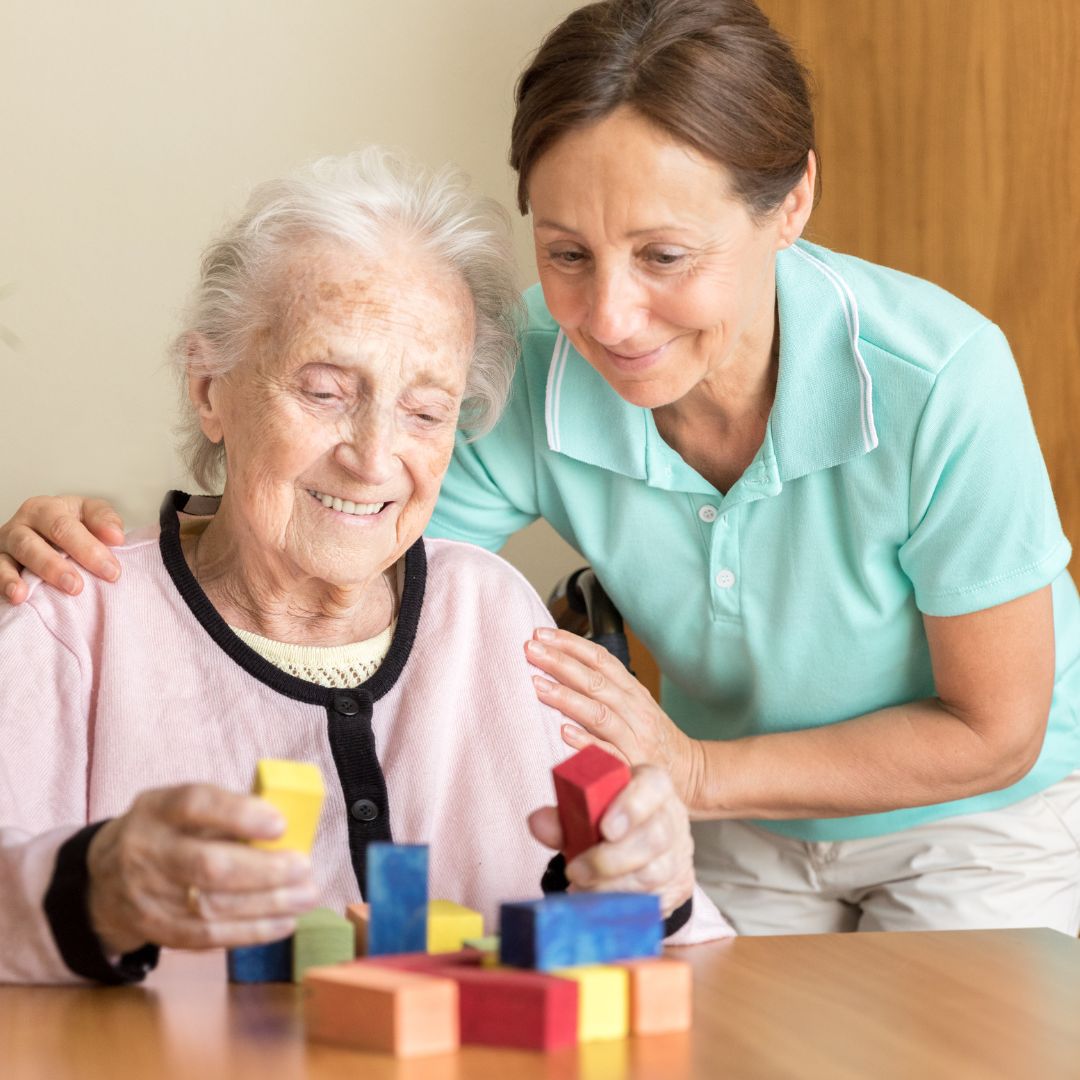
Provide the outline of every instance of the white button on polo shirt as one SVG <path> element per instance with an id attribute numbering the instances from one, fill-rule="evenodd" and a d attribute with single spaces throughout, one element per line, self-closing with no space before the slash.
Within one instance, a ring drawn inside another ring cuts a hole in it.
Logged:
<path id="1" fill-rule="evenodd" d="M 707 504 L 700 507 L 698 511 L 698 515 L 700 520 L 706 523 L 711 523 L 715 521 L 719 515 L 719 511 L 715 505 Z"/>
<path id="2" fill-rule="evenodd" d="M 716 574 L 715 581 L 718 587 L 724 589 L 731 588 L 735 582 L 735 574 L 729 569 L 723 569 Z"/>

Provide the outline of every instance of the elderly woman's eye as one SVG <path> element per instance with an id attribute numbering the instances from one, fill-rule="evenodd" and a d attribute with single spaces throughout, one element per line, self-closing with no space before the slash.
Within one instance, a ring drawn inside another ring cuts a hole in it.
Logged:
<path id="1" fill-rule="evenodd" d="M 305 395 L 312 399 L 320 401 L 331 401 L 336 400 L 339 396 L 337 393 L 325 391 L 305 391 Z"/>

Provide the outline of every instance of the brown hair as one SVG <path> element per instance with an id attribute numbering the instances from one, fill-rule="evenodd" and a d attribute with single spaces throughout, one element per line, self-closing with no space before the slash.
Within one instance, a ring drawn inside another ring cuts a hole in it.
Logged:
<path id="1" fill-rule="evenodd" d="M 777 208 L 804 173 L 809 151 L 814 150 L 814 122 L 806 74 L 787 41 L 775 31 L 754 0 L 605 0 L 577 9 L 549 34 L 516 84 L 516 109 L 511 138 L 510 163 L 518 173 L 518 204 L 523 214 L 528 210 L 527 181 L 536 162 L 565 133 L 603 118 L 622 105 L 630 106 L 671 135 L 725 166 L 733 178 L 734 191 L 755 215 L 762 216 Z"/>

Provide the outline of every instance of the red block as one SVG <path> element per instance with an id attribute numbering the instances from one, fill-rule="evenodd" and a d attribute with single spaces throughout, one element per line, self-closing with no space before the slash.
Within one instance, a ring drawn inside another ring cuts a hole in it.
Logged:
<path id="1" fill-rule="evenodd" d="M 630 769 L 624 762 L 596 746 L 588 746 L 553 769 L 553 775 L 560 820 L 564 836 L 563 851 L 568 862 L 601 840 L 599 822 L 612 800 L 631 778 Z"/>
<path id="2" fill-rule="evenodd" d="M 383 966 L 453 981 L 458 987 L 460 1037 L 463 1044 L 551 1051 L 577 1045 L 579 988 L 575 981 L 532 971 L 481 967 L 481 954 L 472 949 L 452 954 L 405 954 L 375 957 L 361 962 L 364 966 Z"/>

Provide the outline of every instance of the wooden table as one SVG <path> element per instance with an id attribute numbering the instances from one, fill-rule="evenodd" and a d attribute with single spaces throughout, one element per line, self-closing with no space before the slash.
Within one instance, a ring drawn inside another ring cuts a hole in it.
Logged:
<path id="1" fill-rule="evenodd" d="M 716 1078 L 857 1078 L 861 1080 L 1004 1077 L 1033 1080 L 1080 1077 L 1080 942 L 1049 930 L 860 934 L 738 939 L 679 951 L 695 968 L 696 1016 L 692 1033 L 591 1044 L 552 1055 L 470 1048 L 453 1055 L 404 1062 L 306 1042 L 297 988 L 281 985 L 229 987 L 221 954 L 168 954 L 143 988 L 0 988 L 0 1075 L 7 1080 L 63 1080 L 67 1078 L 253 1078 L 336 1077 L 412 1080 L 584 1080 Z"/>

